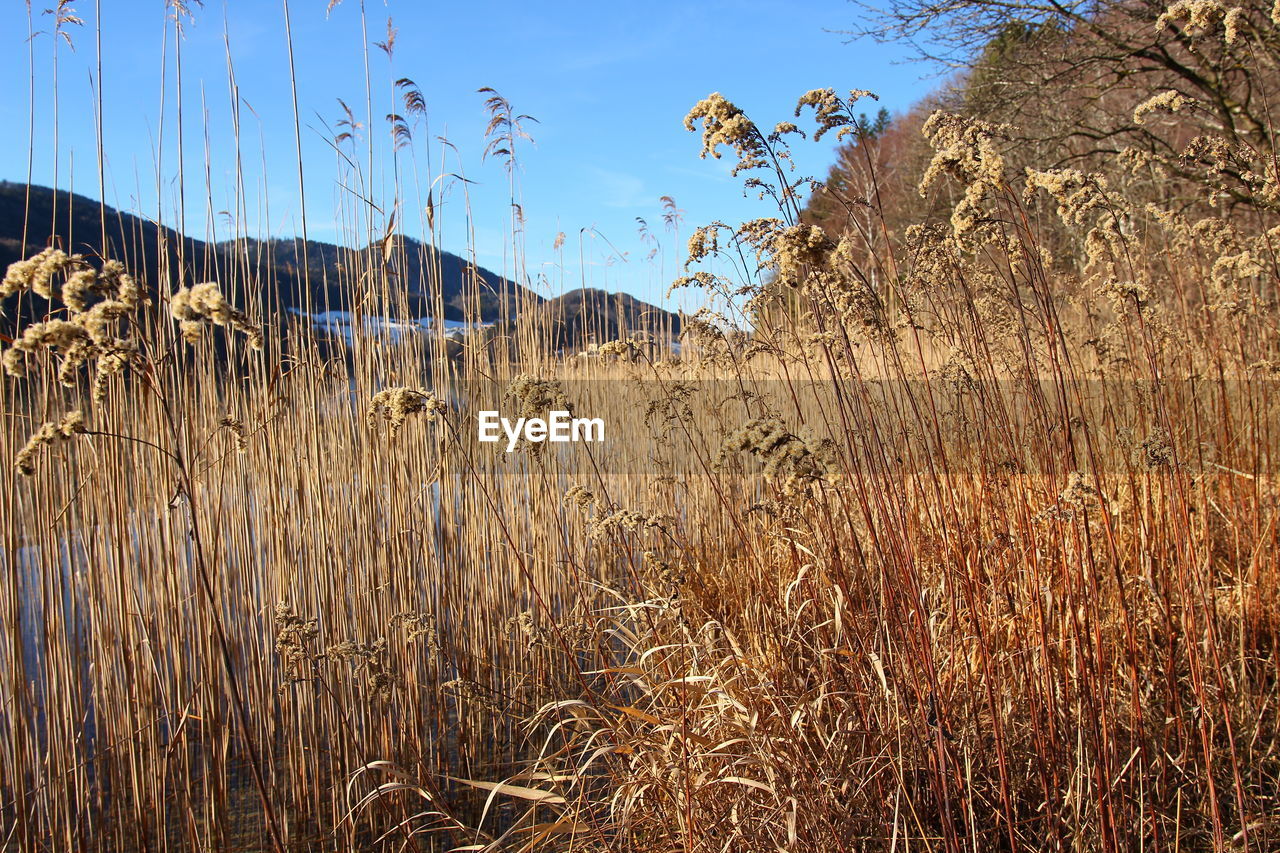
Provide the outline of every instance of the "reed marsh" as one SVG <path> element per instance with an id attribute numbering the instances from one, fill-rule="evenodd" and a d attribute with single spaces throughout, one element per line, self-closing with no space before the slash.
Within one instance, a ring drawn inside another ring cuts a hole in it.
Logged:
<path id="1" fill-rule="evenodd" d="M 48 221 L 27 202 L 20 255 L 4 277 L 4 424 L 0 440 L 0 850 L 1025 851 L 1268 851 L 1280 848 L 1280 417 L 1274 153 L 1189 94 L 1110 94 L 1143 134 L 1162 126 L 1175 142 L 1162 150 L 1026 163 L 1043 149 L 962 98 L 876 125 L 865 117 L 871 92 L 800 91 L 793 115 L 752 118 L 719 92 L 691 105 L 689 158 L 726 159 L 763 215 L 693 227 L 673 288 L 702 294 L 702 310 L 647 321 L 621 301 L 576 317 L 526 288 L 517 169 L 532 121 L 493 89 L 482 90 L 487 129 L 479 155 L 500 159 L 509 175 L 512 277 L 490 281 L 473 261 L 447 305 L 439 188 L 467 184 L 415 139 L 424 99 L 414 81 L 367 71 L 366 87 L 390 87 L 399 103 L 387 144 L 362 150 L 356 111 L 332 129 L 345 244 L 314 265 L 304 223 L 286 267 L 265 235 L 205 243 L 91 206 L 97 233 L 65 234 L 86 200 L 55 191 Z M 1158 18 L 1179 50 L 1252 51 L 1251 98 L 1270 91 L 1276 42 L 1270 9 L 1178 3 Z M 564 412 L 605 425 L 599 442 L 483 441 L 481 412 L 519 419 Z M 839 141 L 839 163 L 825 182 L 793 171 L 791 149 Z M 426 232 L 410 245 L 393 212 L 404 197 L 421 198 Z M 84 43 L 94 31 L 63 1 L 45 24 Z M 169 3 L 180 89 L 182 22 L 211 10 Z M 376 198 L 375 170 L 394 171 L 393 199 Z M 328 190 L 298 162 L 299 193 Z M 176 178 L 200 182 L 201 163 L 176 163 Z M 345 311 L 342 335 L 310 318 Z M 290 287 L 306 299 L 292 311 L 275 297 Z M 1192 177 L 1222 184 L 1211 206 Z"/>

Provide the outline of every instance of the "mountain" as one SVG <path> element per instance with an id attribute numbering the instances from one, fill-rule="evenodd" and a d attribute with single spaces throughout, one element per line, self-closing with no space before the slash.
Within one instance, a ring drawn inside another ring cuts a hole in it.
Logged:
<path id="1" fill-rule="evenodd" d="M 143 218 L 106 207 L 107 251 L 102 251 L 101 207 L 95 200 L 63 191 L 56 192 L 57 220 L 53 224 L 55 193 L 49 188 L 33 186 L 28 206 L 25 183 L 0 182 L 0 269 L 51 244 L 92 257 L 100 254 L 123 261 L 138 278 L 153 289 L 162 281 L 162 267 L 173 286 L 180 257 L 186 270 L 185 283 L 218 280 L 233 300 L 244 300 L 243 285 L 228 286 L 228 282 L 254 281 L 265 310 L 350 311 L 353 291 L 358 302 L 375 293 L 351 284 L 355 270 L 380 269 L 385 261 L 391 286 L 404 285 L 393 297 L 403 300 L 411 319 L 435 316 L 437 297 L 443 304 L 444 320 L 461 321 L 467 315 L 489 323 L 512 317 L 518 305 L 542 302 L 540 296 L 456 255 L 430 247 L 408 238 L 395 238 L 387 244 L 355 250 L 319 241 L 309 241 L 304 255 L 300 239 L 245 239 L 212 243 L 181 237 L 176 231 Z M 24 210 L 29 211 L 26 247 L 22 246 Z"/>
<path id="2" fill-rule="evenodd" d="M 319 328 L 350 336 L 356 306 L 367 312 L 383 302 L 382 284 L 360 280 L 361 271 L 383 271 L 399 319 L 416 328 L 431 328 L 439 310 L 446 328 L 457 328 L 467 320 L 502 326 L 527 311 L 549 324 L 556 347 L 612 339 L 641 331 L 656 335 L 672 334 L 679 329 L 679 317 L 627 295 L 583 288 L 549 300 L 463 258 L 399 235 L 359 250 L 309 240 L 304 256 L 301 239 L 243 239 L 213 243 L 182 237 L 176 231 L 136 215 L 105 207 L 107 251 L 102 252 L 102 206 L 91 198 L 33 185 L 28 205 L 26 184 L 0 181 L 0 271 L 51 244 L 90 257 L 103 256 L 120 260 L 152 291 L 167 275 L 169 288 L 177 284 L 177 269 L 185 269 L 183 284 L 217 280 L 234 303 L 247 306 L 256 298 L 264 312 L 296 317 L 310 315 Z M 44 300 L 14 297 L 4 303 L 0 330 L 11 333 L 15 323 L 23 326 L 44 312 Z M 366 318 L 366 328 L 407 328 L 389 318 Z M 364 279 L 380 283 L 384 277 L 365 275 Z M 23 248 L 24 210 L 28 234 Z"/>
<path id="3" fill-rule="evenodd" d="M 534 310 L 553 332 L 553 339 L 561 346 L 577 343 L 601 343 L 620 338 L 638 335 L 647 335 L 659 338 L 674 338 L 680 331 L 680 318 L 671 312 L 641 301 L 626 293 L 613 293 L 594 288 L 580 288 L 542 302 Z"/>

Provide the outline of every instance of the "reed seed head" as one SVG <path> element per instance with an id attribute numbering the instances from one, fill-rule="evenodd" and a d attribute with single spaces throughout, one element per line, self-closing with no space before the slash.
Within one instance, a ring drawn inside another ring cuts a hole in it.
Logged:
<path id="1" fill-rule="evenodd" d="M 419 389 L 403 387 L 382 390 L 371 399 L 366 412 L 366 422 L 370 429 L 375 427 L 380 416 L 389 422 L 391 436 L 395 437 L 401 427 L 411 414 L 423 413 L 429 421 L 438 420 L 448 409 L 447 404 L 433 393 Z"/>
<path id="2" fill-rule="evenodd" d="M 80 434 L 86 433 L 88 429 L 83 412 L 73 411 L 66 414 L 58 422 L 46 422 L 33 434 L 15 456 L 14 465 L 20 474 L 27 476 L 33 475 L 35 470 L 35 460 L 42 450 L 56 443 L 69 440 Z"/>
<path id="3" fill-rule="evenodd" d="M 249 319 L 248 315 L 233 306 L 226 298 L 216 282 L 207 282 L 188 288 L 184 288 L 173 294 L 170 304 L 171 317 L 179 322 L 183 338 L 193 343 L 200 339 L 200 323 L 210 323 L 242 332 L 247 336 L 250 348 L 261 349 L 264 342 L 262 330 Z"/>

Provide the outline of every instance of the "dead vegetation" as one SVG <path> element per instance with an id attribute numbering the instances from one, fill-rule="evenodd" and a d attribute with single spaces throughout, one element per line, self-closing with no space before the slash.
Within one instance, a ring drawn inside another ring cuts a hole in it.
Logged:
<path id="1" fill-rule="evenodd" d="M 890 234 L 872 197 L 859 200 L 844 230 L 804 222 L 806 183 L 787 169 L 790 122 L 765 131 L 718 94 L 698 104 L 686 122 L 714 156 L 728 145 L 749 185 L 779 203 L 767 218 L 695 231 L 684 285 L 706 287 L 709 308 L 686 321 L 682 346 L 616 341 L 585 359 L 547 348 L 545 329 L 521 323 L 503 348 L 475 334 L 455 352 L 440 337 L 356 335 L 349 344 L 230 303 L 222 293 L 253 292 L 250 262 L 226 272 L 247 279 L 134 291 L 127 255 L 101 264 L 47 252 L 6 276 L 5 289 L 48 304 L 48 319 L 8 343 L 4 433 L 0 440 L 4 575 L 0 585 L 0 838 L 11 849 L 806 850 L 1273 850 L 1280 842 L 1280 651 L 1276 375 L 1279 368 L 1274 233 L 1162 210 L 1162 233 L 1133 228 L 1135 202 L 1090 171 L 1010 169 L 1003 128 L 954 113 L 929 117 L 922 190 L 945 197 L 948 218 Z M 609 424 L 605 445 L 507 453 L 476 441 L 475 411 L 504 404 L 535 415 L 561 405 Z M 816 89 L 796 108 L 825 132 L 863 134 L 850 97 Z M 367 252 L 349 274 L 381 312 L 395 313 L 398 282 Z M 513 159 L 521 118 L 493 92 L 494 155 Z M 395 150 L 413 139 L 401 118 Z"/>

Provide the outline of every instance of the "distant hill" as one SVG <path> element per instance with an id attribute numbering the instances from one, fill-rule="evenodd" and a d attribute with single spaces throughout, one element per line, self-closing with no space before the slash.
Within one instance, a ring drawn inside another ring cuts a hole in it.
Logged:
<path id="1" fill-rule="evenodd" d="M 188 238 L 183 241 L 176 231 L 143 218 L 107 207 L 107 250 L 102 251 L 99 202 L 60 190 L 57 195 L 57 223 L 53 225 L 54 190 L 32 186 L 29 209 L 27 246 L 21 246 L 24 216 L 27 204 L 25 183 L 0 182 L 0 268 L 42 250 L 54 238 L 64 250 L 94 256 L 99 254 L 121 260 L 152 289 L 161 282 L 163 252 L 170 278 L 175 278 L 180 256 L 184 259 L 188 282 L 215 280 L 222 282 L 251 280 L 260 286 L 263 309 L 351 310 L 351 293 L 361 300 L 364 289 L 349 280 L 353 270 L 368 268 L 368 263 L 355 264 L 359 252 L 369 253 L 375 269 L 384 261 L 382 247 L 354 250 L 318 241 L 309 241 L 304 258 L 300 239 L 249 239 L 212 244 Z M 388 265 L 412 318 L 434 316 L 437 296 L 441 297 L 445 320 L 462 320 L 467 312 L 488 323 L 509 317 L 520 303 L 542 301 L 532 292 L 454 254 L 435 250 L 409 238 L 399 238 Z"/>
<path id="2" fill-rule="evenodd" d="M 304 258 L 301 239 L 248 239 L 210 243 L 181 237 L 176 231 L 135 215 L 106 207 L 107 249 L 102 251 L 100 203 L 62 190 L 57 193 L 57 223 L 53 225 L 55 191 L 33 185 L 28 208 L 25 183 L 0 182 L 0 270 L 43 249 L 51 240 L 66 251 L 119 259 L 150 288 L 157 289 L 164 275 L 176 280 L 180 259 L 186 271 L 184 283 L 218 280 L 233 300 L 245 306 L 257 298 L 264 312 L 296 317 L 303 314 L 336 316 L 354 310 L 353 300 L 369 309 L 379 303 L 381 286 L 353 280 L 354 271 L 387 268 L 393 304 L 402 304 L 409 322 L 437 317 L 437 306 L 452 325 L 467 319 L 502 325 L 530 309 L 552 323 L 557 345 L 621 337 L 630 330 L 658 334 L 679 329 L 679 317 L 629 296 L 592 289 L 577 290 L 549 300 L 460 257 L 397 234 L 388 245 L 355 249 L 309 240 Z M 15 312 L 16 297 L 5 304 L 0 327 L 10 331 L 15 321 L 25 324 L 45 308 L 42 300 L 25 298 Z M 29 210 L 26 247 L 22 246 L 24 210 Z"/>
<path id="3" fill-rule="evenodd" d="M 598 343 L 633 335 L 651 335 L 657 337 L 674 337 L 680 330 L 680 318 L 671 312 L 641 301 L 626 293 L 613 293 L 593 288 L 580 288 L 542 302 L 535 310 L 555 330 L 554 336 L 559 345 L 593 342 Z"/>

